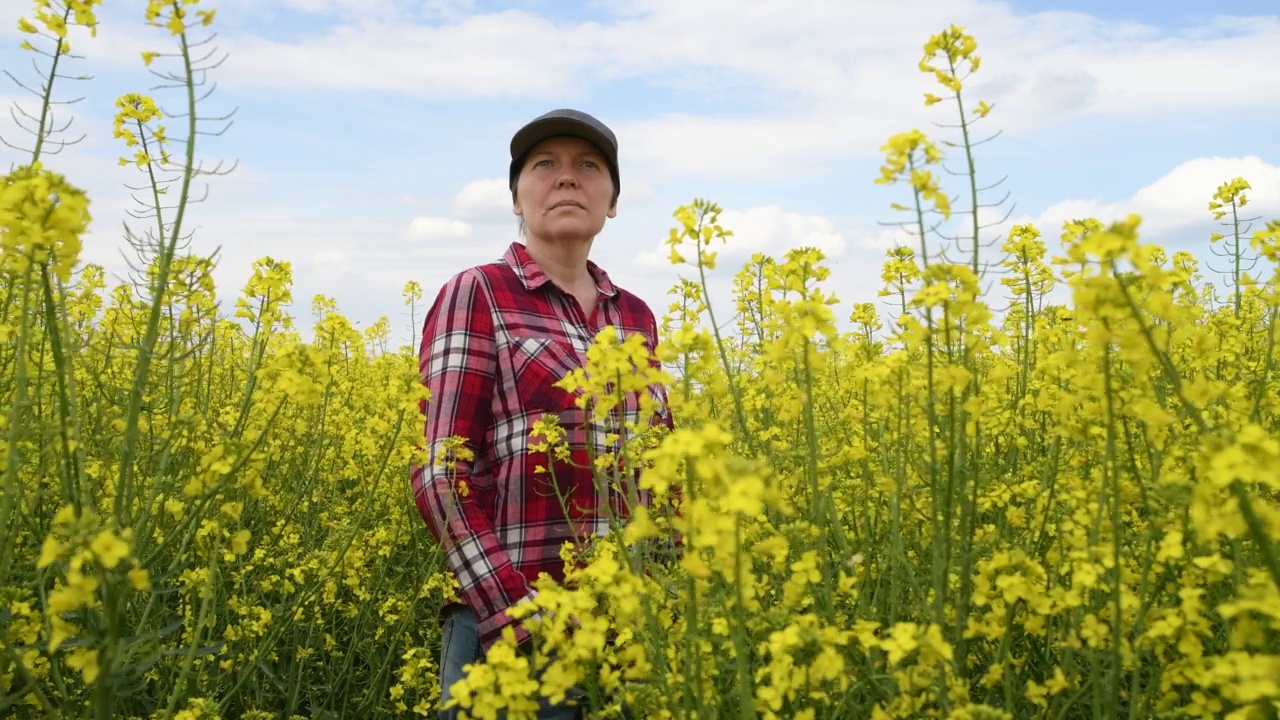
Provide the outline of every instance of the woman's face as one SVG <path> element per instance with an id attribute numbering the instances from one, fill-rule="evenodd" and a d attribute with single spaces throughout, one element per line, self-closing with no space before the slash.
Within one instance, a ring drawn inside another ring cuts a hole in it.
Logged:
<path id="1" fill-rule="evenodd" d="M 590 240 L 598 234 L 607 218 L 616 217 L 616 207 L 613 202 L 613 182 L 604 156 L 594 145 L 580 138 L 564 136 L 550 138 L 534 146 L 525 159 L 518 178 L 514 200 L 514 212 L 525 219 L 527 234 L 543 241 L 574 240 Z"/>

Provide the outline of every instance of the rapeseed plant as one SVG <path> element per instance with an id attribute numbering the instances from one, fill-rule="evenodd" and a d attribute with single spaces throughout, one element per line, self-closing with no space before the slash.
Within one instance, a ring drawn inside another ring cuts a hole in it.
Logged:
<path id="1" fill-rule="evenodd" d="M 842 333 L 824 256 L 813 248 L 752 257 L 734 275 L 730 322 L 706 289 L 726 238 L 715 203 L 700 199 L 675 211 L 670 259 L 690 272 L 673 288 L 656 355 L 610 328 L 596 339 L 584 367 L 561 380 L 610 451 L 589 459 L 598 481 L 623 491 L 600 531 L 563 547 L 566 582 L 539 581 L 535 598 L 516 609 L 535 636 L 527 651 L 506 636 L 451 692 L 467 717 L 529 717 L 540 700 L 570 698 L 595 717 L 752 718 L 1275 717 L 1280 710 L 1280 541 L 1279 222 L 1246 217 L 1249 182 L 1227 178 L 1207 202 L 1227 230 L 1209 240 L 1229 260 L 1224 303 L 1193 256 L 1142 242 L 1140 218 L 1070 220 L 1051 251 L 1041 227 L 1015 225 L 997 246 L 981 224 L 972 126 L 994 111 L 961 95 L 980 63 L 975 39 L 954 25 L 926 41 L 921 65 L 955 101 L 960 138 L 930 138 L 915 130 L 889 138 L 878 184 L 904 184 L 907 243 L 887 252 L 880 294 L 886 305 L 856 304 Z M 171 47 L 142 53 L 143 66 L 167 69 L 187 101 L 172 139 L 156 98 L 130 92 L 118 100 L 114 135 L 151 193 L 128 237 L 140 255 L 133 281 L 109 288 L 103 269 L 78 260 L 90 200 L 43 161 L 66 146 L 49 111 L 72 23 L 96 30 L 93 0 L 36 0 L 32 18 L 18 21 L 24 47 L 46 58 L 29 156 L 0 181 L 0 392 L 8 403 L 0 424 L 5 469 L 0 517 L 0 712 L 21 717 L 429 717 L 439 710 L 437 608 L 457 590 L 401 481 L 410 465 L 424 461 L 423 390 L 411 348 L 390 349 L 387 321 L 358 331 L 327 296 L 311 298 L 313 337 L 305 341 L 289 311 L 293 273 L 287 259 L 260 258 L 229 314 L 216 306 L 212 259 L 184 251 L 191 179 L 210 173 L 196 158 L 196 80 L 210 70 L 192 53 L 217 14 L 198 2 L 150 0 L 141 16 Z M 563 430 L 547 417 L 530 439 L 548 475 L 567 462 Z M 956 202 L 944 186 L 949 153 L 962 158 L 968 201 Z M 411 282 L 402 293 L 415 325 L 424 289 Z M 666 401 L 676 427 L 644 422 Z M 1068 305 L 1049 303 L 1056 286 L 1069 291 Z M 948 259 L 964 239 L 964 263 Z"/>

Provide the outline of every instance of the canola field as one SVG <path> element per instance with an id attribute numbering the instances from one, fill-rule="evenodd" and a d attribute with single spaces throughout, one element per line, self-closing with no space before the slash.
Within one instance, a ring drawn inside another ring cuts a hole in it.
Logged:
<path id="1" fill-rule="evenodd" d="M 664 311 L 660 373 L 637 347 L 601 339 L 584 370 L 565 379 L 591 414 L 656 380 L 670 386 L 675 431 L 636 431 L 620 453 L 599 463 L 600 482 L 638 482 L 659 500 L 605 537 L 567 554 L 568 582 L 540 584 L 532 655 L 503 640 L 453 691 L 470 718 L 527 717 L 539 697 L 581 688 L 588 717 L 703 718 L 1280 718 L 1280 222 L 1248 215 L 1248 178 L 1223 178 L 1205 213 L 1225 223 L 1213 246 L 1234 260 L 1227 283 L 1208 282 L 1196 257 L 1143 242 L 1141 219 L 1078 219 L 1056 229 L 1020 225 L 991 236 L 973 213 L 983 179 L 968 131 L 999 116 L 964 88 L 980 63 L 975 39 L 953 26 L 926 40 L 920 68 L 939 82 L 924 102 L 958 130 L 937 140 L 913 130 L 887 140 L 880 183 L 899 186 L 897 211 L 915 240 L 887 254 L 879 303 L 840 304 L 818 251 L 803 248 L 734 268 L 734 307 L 709 307 L 706 278 L 726 237 L 715 203 L 699 199 L 675 211 L 669 248 L 684 277 Z M 43 165 L 55 136 L 42 113 L 0 184 L 0 444 L 0 716 L 24 718 L 433 718 L 438 710 L 438 609 L 454 588 L 409 492 L 409 467 L 422 459 L 422 389 L 414 348 L 392 348 L 387 321 L 358 332 L 327 297 L 311 298 L 307 333 L 293 316 L 289 262 L 263 257 L 232 310 L 216 305 L 210 260 L 184 250 L 191 215 L 217 206 L 187 206 L 200 159 L 196 92 L 179 93 L 191 117 L 164 118 L 147 95 L 121 96 L 114 136 L 156 201 L 129 239 L 142 259 L 132 283 L 109 288 L 102 268 L 78 260 L 92 205 L 75 183 Z M 207 70 L 198 47 L 216 25 L 215 11 L 194 0 L 150 1 L 139 13 L 167 55 L 143 55 L 192 89 Z M 52 69 L 71 54 L 68 25 L 93 25 L 97 0 L 41 0 L 17 25 L 47 75 L 33 82 L 48 108 L 67 81 Z M 421 322 L 425 289 L 411 283 L 403 292 L 408 311 Z M 561 435 L 545 424 L 537 451 L 555 455 Z M 947 246 L 937 238 L 941 222 L 962 239 Z"/>

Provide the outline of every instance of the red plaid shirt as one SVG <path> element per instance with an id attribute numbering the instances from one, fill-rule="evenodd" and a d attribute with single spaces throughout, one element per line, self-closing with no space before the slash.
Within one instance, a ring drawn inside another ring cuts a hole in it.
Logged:
<path id="1" fill-rule="evenodd" d="M 431 396 L 425 407 L 425 434 L 431 458 L 427 465 L 414 467 L 411 480 L 418 509 L 445 552 L 447 564 L 458 580 L 462 599 L 476 612 L 481 644 L 487 649 L 510 624 L 522 642 L 528 633 L 506 613 L 511 606 L 532 595 L 531 584 L 542 572 L 563 581 L 563 563 L 559 553 L 563 543 L 608 532 L 608 518 L 600 504 L 608 502 L 616 514 L 625 515 L 625 503 L 618 487 L 607 488 L 603 497 L 590 469 L 588 441 L 595 455 L 617 449 L 605 445 L 605 433 L 620 431 L 621 423 L 640 421 L 639 399 L 629 397 L 616 421 L 594 421 L 588 433 L 584 411 L 574 405 L 575 394 L 552 386 L 570 370 L 584 365 L 586 352 L 598 332 L 609 325 L 617 329 L 620 339 L 639 332 L 652 353 L 657 341 L 657 326 L 651 309 L 638 297 L 613 285 L 606 273 L 592 262 L 587 265 L 600 293 L 599 304 L 588 319 L 575 298 L 561 289 L 539 268 L 521 243 L 513 243 L 501 260 L 466 270 L 445 283 L 426 317 L 420 349 L 420 369 Z M 546 453 L 528 451 L 532 423 L 548 412 L 566 429 L 572 462 L 550 462 Z M 450 437 L 461 437 L 475 458 L 469 462 L 457 461 L 451 472 L 439 461 L 446 453 L 441 442 Z M 663 386 L 654 384 L 649 390 L 659 402 L 660 415 L 649 422 L 671 424 Z M 554 473 L 535 473 L 539 464 Z"/>

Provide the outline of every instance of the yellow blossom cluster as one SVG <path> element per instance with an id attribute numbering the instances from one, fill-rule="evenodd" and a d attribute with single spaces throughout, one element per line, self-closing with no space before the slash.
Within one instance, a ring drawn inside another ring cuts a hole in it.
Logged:
<path id="1" fill-rule="evenodd" d="M 18 28 L 21 33 L 34 35 L 46 33 L 57 42 L 55 55 L 68 55 L 72 49 L 67 39 L 68 25 L 73 24 L 89 28 L 92 38 L 97 36 L 97 24 L 95 7 L 101 4 L 102 0 L 34 0 L 33 6 L 34 23 L 26 18 L 19 18 Z M 27 50 L 36 50 L 29 40 L 23 40 L 21 47 Z"/>
<path id="2" fill-rule="evenodd" d="M 168 142 L 165 128 L 162 124 L 150 129 L 146 124 L 163 116 L 151 97 L 135 93 L 128 93 L 119 97 L 114 105 L 119 109 L 115 116 L 113 137 L 123 140 L 127 147 L 137 148 L 133 159 L 122 157 L 118 161 L 121 167 L 132 162 L 141 169 L 154 161 L 164 165 L 170 162 L 166 146 Z M 151 155 L 155 151 L 159 155 Z"/>
<path id="3" fill-rule="evenodd" d="M 25 282 L 33 271 L 48 263 L 62 280 L 68 279 L 79 258 L 81 238 L 91 219 L 88 209 L 89 201 L 84 193 L 69 183 L 62 175 L 49 171 L 40 162 L 15 169 L 0 179 L 0 272 L 17 282 Z"/>

